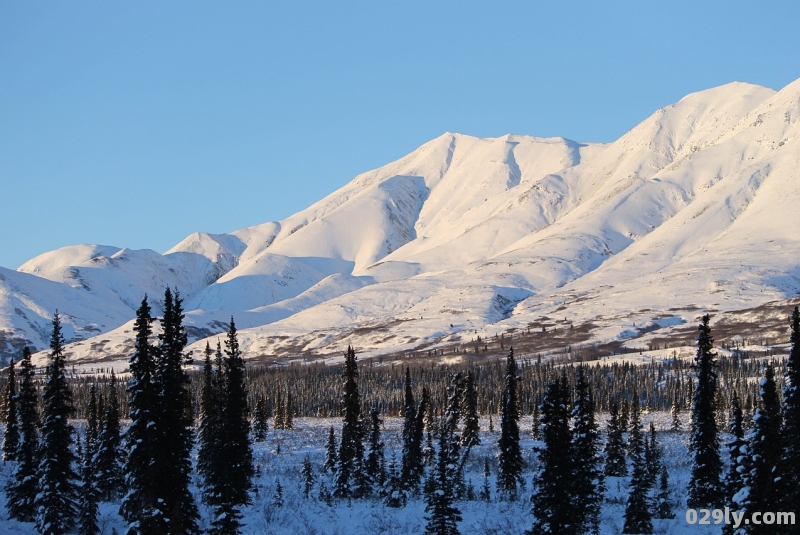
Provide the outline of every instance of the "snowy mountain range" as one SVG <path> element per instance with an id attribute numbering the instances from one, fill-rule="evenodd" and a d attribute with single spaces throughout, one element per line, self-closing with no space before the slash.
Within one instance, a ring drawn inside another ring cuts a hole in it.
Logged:
<path id="1" fill-rule="evenodd" d="M 224 234 L 194 233 L 165 253 L 95 245 L 74 245 L 40 255 L 15 270 L 0 268 L 0 355 L 16 358 L 23 344 L 46 349 L 53 311 L 61 312 L 72 363 L 123 362 L 130 352 L 134 312 L 146 292 L 156 310 L 167 284 L 182 292 L 194 350 L 212 344 L 234 315 L 246 358 L 337 358 L 349 343 L 367 356 L 434 347 L 527 326 L 544 318 L 563 317 L 573 324 L 590 325 L 593 341 L 640 339 L 643 324 L 657 330 L 693 322 L 700 312 L 744 310 L 796 297 L 800 283 L 800 79 L 778 91 L 747 83 L 733 83 L 692 94 L 654 113 L 615 142 L 602 144 L 518 135 L 488 138 L 446 133 L 399 160 L 358 176 L 335 192 L 292 217 Z"/>

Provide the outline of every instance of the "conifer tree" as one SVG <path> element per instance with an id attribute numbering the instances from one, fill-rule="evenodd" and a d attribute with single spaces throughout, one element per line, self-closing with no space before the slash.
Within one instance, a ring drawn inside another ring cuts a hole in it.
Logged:
<path id="1" fill-rule="evenodd" d="M 422 450 L 420 436 L 418 432 L 418 417 L 412 389 L 410 369 L 406 367 L 404 387 L 404 397 L 402 439 L 401 476 L 404 490 L 416 490 L 419 484 L 422 473 Z"/>
<path id="2" fill-rule="evenodd" d="M 672 405 L 671 410 L 671 416 L 672 420 L 671 425 L 671 431 L 676 433 L 681 431 L 683 427 L 680 417 L 681 408 L 679 403 L 677 397 L 676 398 Z"/>
<path id="3" fill-rule="evenodd" d="M 266 398 L 262 396 L 259 396 L 256 403 L 253 420 L 253 428 L 254 440 L 257 442 L 265 442 L 268 430 L 268 412 Z"/>
<path id="4" fill-rule="evenodd" d="M 38 494 L 36 473 L 38 466 L 39 418 L 37 406 L 38 400 L 36 386 L 34 382 L 35 368 L 31 361 L 31 350 L 25 346 L 20 364 L 19 378 L 20 382 L 19 389 L 16 400 L 19 423 L 20 440 L 17 452 L 15 470 L 6 489 L 8 516 L 23 522 L 32 522 L 35 517 L 34 497 Z"/>
<path id="5" fill-rule="evenodd" d="M 124 454 L 121 441 L 119 403 L 117 395 L 117 378 L 112 369 L 109 382 L 109 393 L 100 427 L 98 444 L 95 463 L 97 487 L 100 494 L 100 499 L 104 501 L 111 501 L 117 498 L 122 492 L 124 484 L 123 470 Z"/>
<path id="6" fill-rule="evenodd" d="M 794 511 L 799 517 L 800 491 L 800 312 L 796 306 L 791 317 L 791 338 L 792 348 L 785 365 L 782 414 L 783 420 L 781 431 L 781 435 L 783 443 L 783 453 L 781 462 L 782 472 L 783 511 Z"/>
<path id="7" fill-rule="evenodd" d="M 463 383 L 463 392 L 461 396 L 461 413 L 464 423 L 461 437 L 463 447 L 471 447 L 480 444 L 478 410 L 478 398 L 473 374 L 472 370 L 468 370 L 466 377 Z"/>
<path id="8" fill-rule="evenodd" d="M 782 453 L 780 431 L 781 423 L 780 402 L 774 378 L 774 370 L 771 365 L 766 367 L 761 383 L 760 393 L 761 401 L 760 407 L 756 409 L 753 419 L 753 425 L 748 436 L 748 459 L 744 462 L 747 470 L 743 480 L 743 491 L 736 495 L 735 500 L 745 512 L 745 518 L 749 518 L 753 512 L 771 511 L 781 501 L 780 491 L 781 457 Z M 750 524 L 747 529 L 750 534 L 771 534 L 775 532 L 773 526 Z"/>
<path id="9" fill-rule="evenodd" d="M 655 427 L 653 422 L 651 420 L 649 431 L 649 437 L 646 450 L 646 461 L 648 472 L 650 485 L 654 487 L 661 470 L 662 458 L 661 447 L 658 441 Z"/>
<path id="10" fill-rule="evenodd" d="M 90 397 L 87 418 L 87 426 L 85 436 L 85 447 L 82 453 L 78 452 L 78 457 L 81 461 L 81 483 L 78 506 L 78 535 L 95 535 L 99 534 L 98 518 L 100 495 L 98 488 L 99 478 L 96 470 L 98 443 L 99 439 L 98 428 L 96 389 L 94 383 L 90 388 Z"/>
<path id="11" fill-rule="evenodd" d="M 488 458 L 484 456 L 484 467 L 483 472 L 484 478 L 480 493 L 480 499 L 485 502 L 491 501 L 491 490 L 489 480 L 490 475 L 491 475 Z"/>
<path id="12" fill-rule="evenodd" d="M 599 516 L 605 490 L 597 427 L 594 412 L 594 403 L 590 386 L 586 378 L 583 366 L 578 366 L 575 390 L 575 399 L 572 412 L 572 452 L 573 456 L 571 485 L 575 504 L 575 523 L 580 533 L 599 533 Z"/>
<path id="13" fill-rule="evenodd" d="M 188 340 L 183 321 L 182 300 L 177 292 L 173 295 L 172 291 L 167 287 L 164 299 L 164 312 L 156 355 L 154 382 L 156 387 L 155 410 L 157 435 L 152 468 L 158 473 L 161 485 L 161 509 L 170 534 L 190 534 L 199 533 L 197 506 L 189 489 L 191 470 L 191 452 L 193 445 L 193 420 L 191 414 L 191 399 L 188 387 L 189 379 L 182 366 L 190 362 L 184 353 Z"/>
<path id="14" fill-rule="evenodd" d="M 341 443 L 338 454 L 339 460 L 336 483 L 335 496 L 342 498 L 360 497 L 358 481 L 363 478 L 362 470 L 363 460 L 363 435 L 360 422 L 361 410 L 361 400 L 357 385 L 358 372 L 356 355 L 352 347 L 348 347 L 345 356 L 345 362 L 343 376 L 343 396 L 342 400 L 343 410 L 343 424 L 341 434 Z"/>
<path id="15" fill-rule="evenodd" d="M 606 476 L 621 477 L 627 475 L 627 467 L 625 453 L 624 430 L 621 420 L 617 403 L 613 402 L 610 409 L 610 417 L 607 426 L 607 438 L 605 449 L 606 460 L 604 470 Z"/>
<path id="16" fill-rule="evenodd" d="M 333 426 L 331 426 L 329 430 L 328 440 L 326 446 L 326 452 L 323 469 L 331 473 L 335 472 L 338 464 L 338 457 Z"/>
<path id="17" fill-rule="evenodd" d="M 154 533 L 168 533 L 163 506 L 161 479 L 153 468 L 157 449 L 159 445 L 160 423 L 157 413 L 157 390 L 155 382 L 156 364 L 155 357 L 156 349 L 151 343 L 153 317 L 145 295 L 138 310 L 133 329 L 135 333 L 134 352 L 129 360 L 130 376 L 127 386 L 130 424 L 125 434 L 127 457 L 125 465 L 125 485 L 128 490 L 120 508 L 120 513 L 128 524 L 127 535 L 144 535 Z"/>
<path id="18" fill-rule="evenodd" d="M 407 501 L 407 493 L 404 487 L 401 474 L 398 470 L 394 458 L 389 464 L 387 475 L 387 483 L 383 494 L 384 498 L 383 502 L 386 506 L 394 508 L 406 507 Z"/>
<path id="19" fill-rule="evenodd" d="M 436 535 L 459 535 L 459 530 L 457 525 L 462 519 L 460 510 L 454 505 L 454 486 L 455 472 L 458 461 L 459 438 L 453 434 L 452 413 L 450 417 L 451 421 L 441 426 L 439 438 L 439 446 L 435 468 L 430 477 L 430 491 L 426 495 L 426 523 L 425 534 Z"/>
<path id="20" fill-rule="evenodd" d="M 366 458 L 365 467 L 366 473 L 376 489 L 380 489 L 385 483 L 384 445 L 381 439 L 381 426 L 383 421 L 380 417 L 380 411 L 374 404 L 370 411 L 370 417 L 369 436 L 370 450 Z"/>
<path id="21" fill-rule="evenodd" d="M 629 449 L 632 465 L 632 474 L 629 494 L 625 509 L 623 534 L 649 534 L 653 532 L 650 492 L 652 488 L 649 472 L 645 456 L 645 439 L 642 433 L 640 422 L 638 393 L 634 389 L 630 412 L 630 420 Z"/>
<path id="22" fill-rule="evenodd" d="M 213 466 L 220 449 L 220 416 L 219 412 L 220 406 L 218 387 L 219 381 L 215 374 L 211 359 L 212 351 L 208 342 L 207 343 L 204 352 L 203 376 L 200 397 L 200 410 L 198 432 L 198 452 L 197 471 L 203 478 L 205 483 L 204 500 L 208 501 L 208 492 L 214 493 L 213 485 L 211 481 Z M 220 367 L 221 365 L 221 348 L 218 348 Z M 217 373 L 221 374 L 219 367 Z"/>
<path id="23" fill-rule="evenodd" d="M 432 441 L 432 409 L 430 403 L 430 396 L 427 388 L 423 386 L 421 398 L 417 411 L 414 441 L 420 445 L 421 451 L 420 478 L 425 466 L 429 466 L 433 463 L 434 455 L 434 451 Z M 425 443 L 423 446 L 423 435 L 425 439 Z"/>
<path id="24" fill-rule="evenodd" d="M 3 460 L 8 462 L 16 459 L 20 439 L 19 430 L 16 401 L 16 389 L 15 364 L 12 358 L 9 368 L 6 389 L 3 396 L 4 400 L 4 408 L 3 421 L 5 425 L 5 430 L 3 438 L 2 449 Z"/>
<path id="25" fill-rule="evenodd" d="M 573 460 L 571 434 L 569 423 L 569 391 L 566 376 L 562 374 L 560 378 L 549 384 L 544 396 L 541 408 L 541 423 L 543 447 L 537 449 L 540 470 L 534 474 L 534 492 L 531 498 L 534 519 L 533 528 L 526 533 L 533 535 L 578 533 L 578 529 L 575 520 L 571 486 L 569 482 L 571 477 Z"/>
<path id="26" fill-rule="evenodd" d="M 743 416 L 738 397 L 735 390 L 732 395 L 729 425 L 729 432 L 732 438 L 726 443 L 730 460 L 724 481 L 725 505 L 731 510 L 739 510 L 739 505 L 734 499 L 743 487 L 743 477 L 745 469 L 743 462 L 746 451 L 746 440 L 744 439 Z M 723 528 L 723 534 L 733 535 L 733 524 L 726 524 Z"/>
<path id="27" fill-rule="evenodd" d="M 303 479 L 304 485 L 303 491 L 304 493 L 304 497 L 308 500 L 312 488 L 314 483 L 314 476 L 313 467 L 310 458 L 306 455 L 302 463 L 301 475 Z"/>
<path id="28" fill-rule="evenodd" d="M 671 498 L 668 483 L 668 473 L 666 467 L 662 465 L 659 474 L 659 487 L 656 496 L 655 510 L 653 516 L 657 519 L 671 519 L 676 517 L 671 504 Z"/>
<path id="29" fill-rule="evenodd" d="M 293 412 L 291 392 L 288 387 L 287 390 L 283 414 L 283 424 L 282 429 L 290 430 L 293 429 Z"/>
<path id="30" fill-rule="evenodd" d="M 77 508 L 78 488 L 76 483 L 78 476 L 73 468 L 76 458 L 72 450 L 74 428 L 67 421 L 74 411 L 72 393 L 67 383 L 65 373 L 64 340 L 58 311 L 53 317 L 49 361 L 46 373 L 46 381 L 42 396 L 43 404 L 43 419 L 39 449 L 39 463 L 37 474 L 39 492 L 34 499 L 36 511 L 36 525 L 40 533 L 60 535 L 69 531 L 75 524 Z"/>
<path id="31" fill-rule="evenodd" d="M 277 400 L 275 408 L 274 415 L 273 428 L 276 430 L 281 430 L 285 429 L 284 416 L 284 408 L 283 397 L 280 391 L 277 396 Z"/>
<path id="32" fill-rule="evenodd" d="M 531 435 L 534 440 L 538 441 L 541 437 L 541 431 L 539 422 L 541 417 L 539 406 L 539 403 L 534 403 L 532 411 L 532 426 Z"/>
<path id="33" fill-rule="evenodd" d="M 507 357 L 505 381 L 505 386 L 503 392 L 501 410 L 501 435 L 498 443 L 499 451 L 499 468 L 497 480 L 498 491 L 504 494 L 513 502 L 516 498 L 518 485 L 522 484 L 521 474 L 524 467 L 524 463 L 519 442 L 519 434 L 518 421 L 520 414 L 517 395 L 517 368 L 512 347 Z"/>
<path id="34" fill-rule="evenodd" d="M 710 317 L 706 314 L 698 328 L 698 347 L 695 363 L 697 379 L 692 399 L 692 410 L 691 431 L 692 475 L 689 483 L 687 504 L 691 508 L 715 508 L 722 502 L 723 496 L 720 479 L 722 468 L 719 450 L 719 440 L 716 419 L 717 365 L 709 323 Z"/>

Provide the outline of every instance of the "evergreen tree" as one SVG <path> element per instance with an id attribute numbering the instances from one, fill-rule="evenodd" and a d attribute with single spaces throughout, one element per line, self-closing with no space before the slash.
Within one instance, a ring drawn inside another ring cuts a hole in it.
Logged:
<path id="1" fill-rule="evenodd" d="M 533 508 L 534 524 L 528 535 L 563 534 L 577 533 L 579 528 L 575 521 L 571 482 L 573 456 L 568 406 L 570 396 L 566 376 L 562 374 L 560 378 L 551 383 L 546 390 L 541 409 L 542 439 L 544 446 L 537 449 L 540 470 L 534 474 L 534 492 L 531 498 Z"/>
<path id="2" fill-rule="evenodd" d="M 212 488 L 209 484 L 214 461 L 220 447 L 220 440 L 219 433 L 220 423 L 219 406 L 220 402 L 217 382 L 211 358 L 213 353 L 208 342 L 207 343 L 204 352 L 203 376 L 200 395 L 200 408 L 198 432 L 198 450 L 197 471 L 205 480 L 204 501 L 208 499 L 207 492 Z M 221 348 L 218 348 L 220 365 L 221 365 Z"/>
<path id="3" fill-rule="evenodd" d="M 630 409 L 630 421 L 629 450 L 632 463 L 632 475 L 629 494 L 625 509 L 623 533 L 628 534 L 649 534 L 653 532 L 650 493 L 652 488 L 650 476 L 645 456 L 645 439 L 642 433 L 640 422 L 638 393 L 634 390 L 632 403 Z"/>
<path id="4" fill-rule="evenodd" d="M 304 484 L 304 497 L 308 500 L 312 488 L 314 483 L 314 476 L 313 467 L 311 462 L 308 456 L 306 456 L 302 463 L 301 477 L 302 476 Z"/>
<path id="5" fill-rule="evenodd" d="M 85 454 L 88 459 L 92 458 L 97 447 L 97 443 L 99 435 L 98 428 L 98 409 L 96 391 L 96 384 L 91 384 L 89 390 L 89 401 L 87 409 L 87 424 L 85 434 L 86 450 Z"/>
<path id="6" fill-rule="evenodd" d="M 287 390 L 283 414 L 283 424 L 282 429 L 289 430 L 293 429 L 293 412 L 291 392 L 288 387 Z"/>
<path id="7" fill-rule="evenodd" d="M 672 405 L 671 410 L 672 423 L 671 424 L 671 431 L 676 433 L 681 431 L 683 426 L 680 417 L 681 408 L 679 403 L 677 397 L 676 398 Z"/>
<path id="8" fill-rule="evenodd" d="M 328 440 L 327 442 L 325 459 L 323 465 L 323 469 L 331 473 L 335 472 L 338 464 L 338 455 L 336 447 L 335 436 L 333 426 L 331 426 L 329 430 Z"/>
<path id="9" fill-rule="evenodd" d="M 276 486 L 274 495 L 271 503 L 273 507 L 277 508 L 281 508 L 284 506 L 283 491 L 282 486 L 279 479 L 276 482 Z"/>
<path id="10" fill-rule="evenodd" d="M 654 518 L 659 519 L 671 519 L 676 518 L 672 508 L 670 492 L 668 484 L 668 473 L 666 467 L 662 465 L 660 471 L 659 486 L 656 498 Z"/>
<path id="11" fill-rule="evenodd" d="M 539 423 L 541 416 L 538 403 L 534 403 L 532 413 L 532 425 L 531 434 L 532 438 L 536 441 L 540 440 L 541 436 L 540 424 Z"/>
<path id="12" fill-rule="evenodd" d="M 404 487 L 401 474 L 397 469 L 394 459 L 393 458 L 389 465 L 387 476 L 387 484 L 384 493 L 384 498 L 383 502 L 387 507 L 398 508 L 405 507 L 407 503 L 407 493 Z"/>
<path id="13" fill-rule="evenodd" d="M 77 460 L 72 450 L 73 428 L 67 421 L 74 411 L 72 393 L 66 380 L 65 373 L 64 341 L 59 314 L 56 312 L 53 318 L 49 360 L 46 373 L 46 380 L 42 396 L 43 404 L 43 419 L 39 450 L 39 463 L 37 474 L 39 492 L 34 499 L 37 529 L 43 534 L 60 535 L 67 532 L 74 526 L 77 510 L 78 488 L 76 484 L 78 477 L 72 465 Z"/>
<path id="14" fill-rule="evenodd" d="M 268 411 L 266 398 L 262 396 L 259 396 L 256 403 L 253 420 L 253 428 L 254 440 L 257 442 L 265 442 L 268 430 Z"/>
<path id="15" fill-rule="evenodd" d="M 356 355 L 352 347 L 348 347 L 345 357 L 345 362 L 343 376 L 343 396 L 342 400 L 343 410 L 343 424 L 341 434 L 341 443 L 338 454 L 339 464 L 337 472 L 336 487 L 334 493 L 339 498 L 361 497 L 357 481 L 363 478 L 362 470 L 363 460 L 363 432 L 360 424 L 361 408 L 361 400 L 357 385 L 358 372 Z"/>
<path id="16" fill-rule="evenodd" d="M 422 453 L 421 436 L 418 432 L 419 421 L 412 390 L 410 371 L 406 366 L 404 389 L 404 399 L 402 439 L 401 478 L 405 490 L 414 490 L 418 487 L 422 473 Z"/>
<path id="17" fill-rule="evenodd" d="M 16 389 L 15 366 L 12 359 L 8 371 L 7 385 L 3 396 L 4 402 L 4 406 L 3 421 L 5 425 L 5 429 L 2 446 L 3 461 L 12 461 L 16 459 L 20 438 L 16 402 Z"/>
<path id="18" fill-rule="evenodd" d="M 700 333 L 697 338 L 698 348 L 695 363 L 697 378 L 695 390 L 692 399 L 691 441 L 692 465 L 692 474 L 689 484 L 687 505 L 691 508 L 716 508 L 723 500 L 720 478 L 722 467 L 719 450 L 719 442 L 716 418 L 716 395 L 717 389 L 716 354 L 713 350 L 713 340 L 709 323 L 710 315 L 704 315 L 698 329 Z"/>
<path id="19" fill-rule="evenodd" d="M 739 505 L 734 498 L 743 486 L 743 477 L 745 469 L 743 462 L 746 451 L 746 442 L 744 438 L 743 415 L 735 390 L 732 395 L 729 425 L 729 431 L 731 438 L 726 444 L 730 459 L 724 482 L 725 504 L 729 509 L 735 511 L 739 509 Z M 730 523 L 723 526 L 723 534 L 733 535 L 733 527 Z"/>
<path id="20" fill-rule="evenodd" d="M 377 406 L 373 406 L 370 411 L 370 419 L 369 434 L 370 450 L 366 458 L 365 467 L 366 473 L 375 488 L 380 489 L 385 483 L 384 445 L 381 439 L 381 426 L 383 421 L 380 417 L 380 412 Z"/>
<path id="21" fill-rule="evenodd" d="M 523 483 L 521 474 L 524 467 L 524 463 L 519 442 L 519 434 L 518 421 L 520 414 L 517 395 L 517 368 L 512 347 L 507 357 L 505 381 L 505 387 L 503 391 L 501 410 L 501 435 L 498 443 L 499 451 L 499 468 L 497 482 L 498 491 L 504 494 L 512 501 L 516 500 L 517 486 Z"/>
<path id="22" fill-rule="evenodd" d="M 783 454 L 781 462 L 782 472 L 782 478 L 783 506 L 782 511 L 792 511 L 799 514 L 798 505 L 800 501 L 800 312 L 796 306 L 791 317 L 791 338 L 792 348 L 785 365 L 782 414 L 783 420 L 781 435 L 783 442 Z"/>
<path id="23" fill-rule="evenodd" d="M 743 492 L 738 493 L 734 499 L 745 512 L 745 518 L 749 518 L 754 512 L 772 511 L 780 501 L 780 465 L 782 453 L 780 431 L 781 424 L 780 403 L 772 366 L 767 366 L 760 387 L 761 406 L 755 411 L 753 424 L 748 437 L 748 458 L 745 462 L 747 471 L 744 477 Z M 751 534 L 771 534 L 775 532 L 775 527 L 768 525 L 758 525 L 750 524 L 747 529 Z"/>
<path id="24" fill-rule="evenodd" d="M 451 423 L 440 426 L 439 447 L 435 469 L 430 477 L 431 483 L 431 491 L 426 494 L 426 523 L 425 534 L 436 535 L 458 535 L 459 531 L 457 525 L 462 519 L 460 510 L 454 505 L 454 483 L 456 466 L 458 462 L 458 437 L 454 436 Z"/>
<path id="25" fill-rule="evenodd" d="M 39 430 L 38 399 L 36 387 L 34 382 L 35 368 L 31 361 L 31 350 L 25 346 L 20 364 L 19 378 L 20 383 L 16 401 L 19 424 L 20 439 L 14 472 L 6 490 L 7 506 L 9 517 L 25 522 L 32 522 L 35 517 L 34 497 L 38 494 L 36 473 L 38 465 L 38 458 L 37 451 L 39 439 Z"/>
<path id="26" fill-rule="evenodd" d="M 420 444 L 421 452 L 420 478 L 425 466 L 432 465 L 435 453 L 433 448 L 432 439 L 432 415 L 433 411 L 430 404 L 430 396 L 427 388 L 423 386 L 421 398 L 417 412 L 416 418 L 415 435 L 414 439 L 416 443 Z M 425 446 L 422 445 L 423 439 L 423 434 L 425 438 Z"/>
<path id="27" fill-rule="evenodd" d="M 483 471 L 484 479 L 483 484 L 481 488 L 480 495 L 480 499 L 485 502 L 491 501 L 491 492 L 489 480 L 490 474 L 491 476 L 488 458 L 484 456 L 484 467 Z"/>
<path id="28" fill-rule="evenodd" d="M 285 429 L 284 416 L 284 409 L 283 398 L 280 392 L 279 392 L 277 397 L 277 401 L 274 415 L 273 428 L 277 430 L 281 430 Z"/>
<path id="29" fill-rule="evenodd" d="M 81 483 L 78 510 L 79 517 L 78 526 L 78 534 L 83 535 L 97 535 L 99 531 L 98 520 L 98 503 L 100 499 L 100 493 L 98 489 L 98 475 L 96 469 L 97 458 L 96 453 L 99 447 L 98 418 L 98 411 L 95 384 L 90 386 L 90 398 L 87 413 L 87 426 L 85 434 L 85 446 L 83 453 L 79 451 L 78 456 L 81 460 Z M 80 446 L 80 438 L 77 445 Z"/>
<path id="30" fill-rule="evenodd" d="M 159 507 L 163 513 L 170 534 L 190 534 L 199 533 L 197 506 L 189 489 L 191 473 L 191 452 L 193 445 L 193 420 L 191 414 L 191 400 L 188 385 L 190 379 L 182 367 L 191 361 L 183 354 L 188 341 L 183 322 L 182 300 L 177 292 L 173 295 L 167 287 L 164 299 L 164 311 L 156 354 L 154 382 L 156 387 L 155 410 L 157 435 L 152 468 L 158 473 L 160 481 L 160 496 Z"/>
<path id="31" fill-rule="evenodd" d="M 123 470 L 124 454 L 122 447 L 120 428 L 120 412 L 117 394 L 117 380 L 115 374 L 112 370 L 109 382 L 109 393 L 100 427 L 98 445 L 95 461 L 96 478 L 100 499 L 106 501 L 111 501 L 115 499 L 122 493 L 124 484 Z"/>
<path id="32" fill-rule="evenodd" d="M 155 357 L 156 349 L 151 343 L 153 317 L 145 295 L 139 308 L 133 329 L 135 333 L 134 352 L 129 360 L 130 376 L 127 387 L 130 424 L 125 434 L 127 457 L 124 470 L 127 493 L 120 508 L 120 513 L 128 524 L 127 535 L 142 535 L 168 533 L 162 497 L 162 481 L 159 474 L 153 469 L 160 431 L 156 406 L 158 393 L 155 382 L 156 364 Z"/>
<path id="33" fill-rule="evenodd" d="M 471 447 L 480 444 L 478 412 L 478 398 L 473 374 L 472 370 L 468 370 L 463 386 L 463 392 L 461 396 L 461 413 L 464 423 L 461 436 L 462 446 Z"/>
<path id="34" fill-rule="evenodd" d="M 218 437 L 217 443 L 207 470 L 207 500 L 215 509 L 215 518 L 212 523 L 213 533 L 224 534 L 234 534 L 239 532 L 241 515 L 239 507 L 249 502 L 248 493 L 254 473 L 252 449 L 249 439 L 249 422 L 247 418 L 247 393 L 244 383 L 245 367 L 239 346 L 234 319 L 232 317 L 225 341 L 225 355 L 222 360 L 220 374 L 220 386 L 217 393 L 219 405 L 218 417 L 214 425 L 217 429 L 212 433 Z"/>
<path id="35" fill-rule="evenodd" d="M 654 486 L 657 479 L 661 471 L 662 458 L 661 447 L 658 441 L 655 427 L 653 422 L 651 420 L 649 431 L 649 439 L 647 443 L 646 454 L 646 463 L 648 471 L 650 485 Z"/>
<path id="36" fill-rule="evenodd" d="M 625 452 L 624 429 L 622 424 L 617 403 L 613 402 L 610 409 L 610 417 L 607 426 L 607 439 L 605 447 L 605 451 L 606 459 L 604 471 L 606 476 L 621 477 L 627 475 L 627 468 Z"/>
<path id="37" fill-rule="evenodd" d="M 575 523 L 580 533 L 599 534 L 599 516 L 605 490 L 599 444 L 599 439 L 591 389 L 585 375 L 583 366 L 578 366 L 575 390 L 575 400 L 572 413 L 573 424 L 572 433 L 573 474 L 572 478 L 573 496 L 575 500 Z"/>

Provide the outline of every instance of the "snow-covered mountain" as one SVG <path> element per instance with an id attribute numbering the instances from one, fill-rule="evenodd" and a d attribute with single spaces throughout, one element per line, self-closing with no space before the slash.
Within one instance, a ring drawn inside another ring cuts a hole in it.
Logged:
<path id="1" fill-rule="evenodd" d="M 570 322 L 591 325 L 594 340 L 615 340 L 639 335 L 632 325 L 667 326 L 694 320 L 699 310 L 740 310 L 794 297 L 800 287 L 800 227 L 796 215 L 800 200 L 800 79 L 779 91 L 740 82 L 694 93 L 658 111 L 613 143 L 599 144 L 517 135 L 489 139 L 446 133 L 399 160 L 359 176 L 329 196 L 289 218 L 221 235 L 194 233 L 164 254 L 91 245 L 71 246 L 41 255 L 13 271 L 0 268 L 0 353 L 15 356 L 22 344 L 46 348 L 49 322 L 56 308 L 64 315 L 74 359 L 87 362 L 123 359 L 130 350 L 131 319 L 145 292 L 156 307 L 166 285 L 178 288 L 184 297 L 190 331 L 198 349 L 235 317 L 246 356 L 336 355 L 349 344 L 370 355 L 424 347 L 525 326 L 545 318 L 568 316 Z"/>

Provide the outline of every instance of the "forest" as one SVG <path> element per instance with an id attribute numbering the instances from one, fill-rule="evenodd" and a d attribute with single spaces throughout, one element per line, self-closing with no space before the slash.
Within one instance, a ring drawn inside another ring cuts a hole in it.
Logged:
<path id="1" fill-rule="evenodd" d="M 707 314 L 699 325 L 695 358 L 654 360 L 641 365 L 623 361 L 570 362 L 562 358 L 517 358 L 510 343 L 503 358 L 447 364 L 412 359 L 406 366 L 370 361 L 363 365 L 350 347 L 342 365 L 247 366 L 240 351 L 234 319 L 222 341 L 205 351 L 201 362 L 190 362 L 180 295 L 166 290 L 162 318 L 155 318 L 145 297 L 137 313 L 135 346 L 128 369 L 119 375 L 99 368 L 94 375 L 69 372 L 58 314 L 53 317 L 49 364 L 37 371 L 27 348 L 2 376 L 3 461 L 7 480 L 3 488 L 8 518 L 44 534 L 83 533 L 172 534 L 270 532 L 296 532 L 299 528 L 275 512 L 286 505 L 280 478 L 295 480 L 294 504 L 312 500 L 339 514 L 354 503 L 377 504 L 388 510 L 409 512 L 381 531 L 451 534 L 491 529 L 485 523 L 476 529 L 474 504 L 528 511 L 524 533 L 653 533 L 687 511 L 728 509 L 742 514 L 736 533 L 797 533 L 795 525 L 753 524 L 740 523 L 757 511 L 793 513 L 800 498 L 800 400 L 797 372 L 800 343 L 800 313 L 795 307 L 790 320 L 791 337 L 788 355 L 717 354 Z M 305 437 L 314 435 L 315 444 L 298 445 L 291 434 Z M 327 532 L 309 519 L 306 532 Z M 720 526 L 725 533 L 735 533 L 727 518 Z"/>

